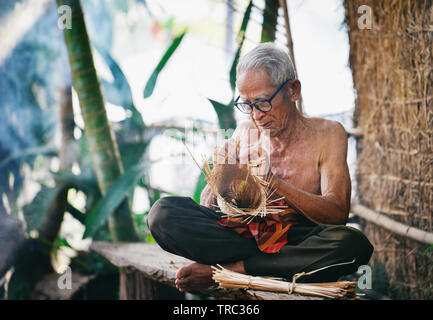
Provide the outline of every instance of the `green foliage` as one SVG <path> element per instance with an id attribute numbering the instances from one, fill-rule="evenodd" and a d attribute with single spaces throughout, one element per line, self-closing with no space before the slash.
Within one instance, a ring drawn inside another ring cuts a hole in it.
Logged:
<path id="1" fill-rule="evenodd" d="M 153 137 L 151 137 L 150 140 L 145 141 L 133 142 L 124 142 L 119 145 L 119 152 L 125 169 L 127 170 L 137 164 L 143 160 L 143 156 L 147 150 L 148 147 Z"/>
<path id="2" fill-rule="evenodd" d="M 169 47 L 166 51 L 156 67 L 152 73 L 146 84 L 143 94 L 144 98 L 148 98 L 153 92 L 159 75 L 170 58 L 176 50 L 180 44 L 183 38 L 186 33 L 186 30 L 174 39 Z"/>
<path id="3" fill-rule="evenodd" d="M 234 97 L 236 85 L 236 69 L 240 56 L 241 51 L 244 43 L 245 38 L 245 34 L 248 24 L 250 17 L 252 6 L 252 2 L 251 0 L 245 11 L 241 25 L 238 34 L 238 40 L 239 44 L 234 57 L 229 73 L 230 85 L 232 90 L 232 94 L 233 98 L 228 104 L 224 104 L 220 102 L 210 99 L 208 99 L 211 103 L 216 113 L 218 118 L 218 122 L 221 129 L 236 129 L 236 120 L 234 114 L 234 109 L 233 104 L 235 97 Z"/>
<path id="4" fill-rule="evenodd" d="M 146 128 L 141 115 L 134 105 L 132 95 L 131 89 L 126 77 L 120 67 L 107 50 L 100 47 L 96 47 L 98 51 L 101 55 L 109 68 L 114 81 L 110 82 L 105 79 L 101 79 L 102 87 L 105 99 L 109 102 L 116 105 L 121 106 L 126 110 L 131 111 L 131 119 L 134 127 L 131 129 L 140 133 Z"/>
<path id="5" fill-rule="evenodd" d="M 86 231 L 94 240 L 111 241 L 106 215 L 122 201 L 127 194 L 132 194 L 137 181 L 146 169 L 146 162 L 143 156 L 153 138 L 162 132 L 147 132 L 141 115 L 134 105 L 130 86 L 124 73 L 107 49 L 97 45 L 107 43 L 95 41 L 94 45 L 105 62 L 112 76 L 112 81 L 101 79 L 102 88 L 106 100 L 125 109 L 128 116 L 116 129 L 119 153 L 126 173 L 119 177 L 106 194 L 114 196 L 102 198 L 94 172 L 88 144 L 83 131 L 80 139 L 75 142 L 79 152 L 77 161 L 81 174 L 77 175 L 69 171 L 51 172 L 58 185 L 54 187 L 48 187 L 43 185 L 32 201 L 23 208 L 28 231 L 37 230 L 56 197 L 62 188 L 74 188 L 85 193 L 86 197 L 85 208 L 78 209 L 71 203 L 67 203 L 67 210 L 74 218 L 87 226 Z M 61 47 L 63 52 L 53 54 L 44 46 L 39 45 L 31 47 L 25 44 L 20 52 L 25 52 L 26 63 L 5 64 L 5 68 L 0 68 L 0 74 L 8 70 L 15 70 L 20 77 L 13 76 L 29 90 L 18 87 L 19 91 L 15 92 L 11 82 L 10 107 L 4 110 L 6 124 L 1 128 L 8 129 L 14 127 L 16 132 L 23 132 L 24 139 L 18 143 L 12 144 L 9 135 L 3 134 L 4 139 L 10 143 L 0 145 L 0 194 L 9 188 L 3 189 L 3 185 L 7 187 L 11 176 L 15 181 L 16 197 L 19 193 L 21 181 L 20 170 L 21 164 L 25 161 L 33 168 L 35 156 L 42 156 L 44 162 L 42 170 L 48 165 L 52 157 L 58 157 L 58 150 L 52 147 L 48 138 L 58 129 L 51 120 L 57 116 L 52 107 L 58 108 L 58 101 L 53 99 L 51 95 L 58 95 L 58 86 L 63 88 L 64 83 L 55 78 L 57 86 L 53 86 L 50 78 L 48 82 L 41 76 L 57 74 L 48 70 L 59 65 L 59 59 L 62 65 L 68 65 L 62 39 L 49 36 L 50 49 Z M 15 266 L 15 271 L 9 286 L 9 299 L 28 299 L 35 284 L 45 274 L 52 271 L 49 265 L 50 255 L 55 254 L 57 249 L 70 246 L 66 239 L 58 237 L 54 244 L 43 243 L 40 239 L 29 239 Z M 71 260 L 74 271 L 81 271 L 90 273 L 107 271 L 116 272 L 116 268 L 97 255 L 79 252 L 78 257 Z M 175 38 L 154 72 L 154 84 L 149 84 L 148 89 L 153 91 L 157 77 L 180 44 L 185 32 Z M 148 231 L 145 220 L 146 213 L 131 217 L 139 230 L 140 240 L 154 242 Z M 81 39 L 82 26 L 74 21 L 73 35 L 67 36 L 67 40 Z M 45 25 L 58 33 L 58 28 L 52 28 L 57 18 L 55 5 L 50 16 Z M 48 98 L 49 108 L 44 113 L 36 93 Z M 149 199 L 151 204 L 161 197 L 161 192 L 149 189 Z M 80 45 L 74 46 L 68 43 L 68 49 L 80 51 L 84 40 Z M 91 87 L 87 82 L 89 78 L 82 81 L 80 89 Z M 0 84 L 8 83 L 12 78 L 1 76 Z M 121 10 L 128 10 L 126 2 L 118 1 Z M 86 94 L 90 96 L 95 93 L 78 92 L 80 97 L 87 99 Z M 13 196 L 8 194 L 13 210 L 16 205 Z M 7 121 L 11 115 L 21 120 L 16 122 Z M 60 75 L 69 81 L 69 68 L 66 68 L 67 73 Z M 41 27 L 34 27 L 38 34 L 45 34 Z M 64 2 L 73 5 L 74 10 L 77 0 Z M 173 20 L 169 20 L 165 27 L 171 28 Z M 16 96 L 22 97 L 21 103 L 16 104 Z M 82 62 L 87 66 L 85 61 L 74 61 L 74 67 Z M 145 178 L 145 183 L 150 186 L 149 178 Z M 104 39 L 111 34 L 104 31 Z M 3 150 L 3 145 L 11 149 Z M 18 136 L 12 132 L 10 137 Z M 10 96 L 3 96 L 2 101 Z M 26 123 L 31 120 L 32 126 Z M 131 143 L 131 135 L 135 139 Z M 75 269 L 79 265 L 83 268 Z"/>
<path id="6" fill-rule="evenodd" d="M 100 191 L 98 187 L 97 182 L 94 176 L 80 175 L 76 175 L 69 171 L 59 171 L 57 172 L 52 172 L 53 177 L 58 181 L 65 185 L 69 188 L 74 188 L 82 191 L 87 194 L 91 194 L 96 196 L 100 196 Z"/>
<path id="7" fill-rule="evenodd" d="M 265 0 L 265 8 L 263 14 L 263 18 L 261 38 L 261 42 L 271 42 L 275 41 L 276 28 L 277 22 L 279 5 L 278 1 L 272 0 Z"/>
<path id="8" fill-rule="evenodd" d="M 36 194 L 31 203 L 23 207 L 23 211 L 26 222 L 27 227 L 27 231 L 34 230 L 38 230 L 43 220 L 51 205 L 56 198 L 59 193 L 64 187 L 63 185 L 58 185 L 55 187 L 50 187 L 42 186 L 41 190 Z"/>
<path id="9" fill-rule="evenodd" d="M 232 90 L 233 94 L 234 93 L 236 85 L 236 69 L 240 56 L 241 51 L 245 40 L 245 35 L 249 20 L 250 20 L 250 16 L 253 4 L 251 0 L 245 11 L 241 25 L 241 26 L 238 33 L 238 48 L 235 55 L 232 65 L 230 69 L 230 83 Z"/>
<path id="10" fill-rule="evenodd" d="M 83 224 L 85 223 L 86 216 L 85 213 L 81 211 L 74 206 L 70 203 L 68 202 L 66 206 L 66 211 L 70 213 L 76 220 Z"/>
<path id="11" fill-rule="evenodd" d="M 433 286 L 427 290 L 423 296 L 424 300 L 425 299 L 431 298 L 429 297 L 433 295 Z M 423 255 L 427 255 L 429 251 L 432 251 L 433 253 L 433 244 L 432 244 L 424 250 Z M 427 264 L 432 264 L 433 262 L 431 261 Z"/>
<path id="12" fill-rule="evenodd" d="M 135 187 L 136 184 L 143 174 L 143 171 L 148 167 L 144 164 L 139 164 L 132 167 L 122 175 L 107 189 L 106 193 L 102 198 L 98 200 L 92 212 L 88 216 L 85 223 L 86 228 L 84 233 L 83 238 L 91 237 L 108 217 L 113 212 L 118 208 L 131 188 Z"/>
<path id="13" fill-rule="evenodd" d="M 50 272 L 53 272 L 50 264 L 49 253 L 46 246 L 36 239 L 28 239 L 23 246 L 17 260 L 14 265 L 14 272 L 8 286 L 8 300 L 14 300 L 29 299 L 35 285 L 42 277 Z"/>
<path id="14" fill-rule="evenodd" d="M 72 270 L 76 273 L 87 275 L 98 275 L 103 274 L 118 273 L 117 268 L 107 260 L 100 255 L 96 253 L 92 252 L 87 252 L 79 251 L 75 257 L 71 258 L 71 262 L 70 266 Z"/>
<path id="15" fill-rule="evenodd" d="M 193 196 L 193 199 L 196 203 L 200 203 L 200 199 L 201 193 L 206 185 L 207 183 L 205 180 L 203 173 L 202 172 L 198 178 Z"/>
<path id="16" fill-rule="evenodd" d="M 137 184 L 146 188 L 151 206 L 165 193 L 160 190 L 152 188 L 147 170 L 148 161 L 144 160 L 147 149 L 153 138 L 162 132 L 154 132 L 146 128 L 142 117 L 134 104 L 130 86 L 126 77 L 119 65 L 109 52 L 109 46 L 104 48 L 98 45 L 104 42 L 91 41 L 105 62 L 112 76 L 112 81 L 101 79 L 102 90 L 106 101 L 124 108 L 128 117 L 120 123 L 115 133 L 124 171 L 106 191 L 102 198 L 93 169 L 89 149 L 95 150 L 95 145 L 90 141 L 91 149 L 84 134 L 76 143 L 80 153 L 77 160 L 81 174 L 77 175 L 69 171 L 52 172 L 52 176 L 59 185 L 55 187 L 43 186 L 31 203 L 23 208 L 28 230 L 37 230 L 61 188 L 72 188 L 84 192 L 86 196 L 85 208 L 76 208 L 73 203 L 67 203 L 67 211 L 86 227 L 84 237 L 91 237 L 95 240 L 111 241 L 107 219 L 125 200 L 125 196 L 133 194 L 133 189 Z M 9 298 L 28 298 L 36 281 L 51 268 L 45 264 L 49 259 L 50 253 L 40 249 L 41 244 L 35 239 L 29 239 L 30 241 L 18 263 L 10 285 Z M 0 157 L 0 169 L 6 168 L 10 171 L 9 165 L 25 158 L 31 160 L 36 155 L 43 154 L 46 159 L 59 156 L 57 150 L 48 145 L 47 135 L 56 127 L 35 129 L 41 137 L 35 144 L 24 145 Z M 115 268 L 98 255 L 78 252 L 78 256 L 72 259 L 71 267 L 76 271 L 90 274 L 108 271 L 116 272 Z M 186 33 L 186 30 L 174 38 L 149 78 L 143 91 L 144 98 L 148 97 L 153 93 L 159 76 L 179 46 Z M 236 128 L 233 106 L 233 100 L 227 105 L 209 99 L 218 116 L 219 126 L 223 128 Z M 238 38 L 239 45 L 230 70 L 230 83 L 233 93 L 235 89 L 236 70 L 252 6 L 250 2 L 244 15 Z M 143 241 L 154 242 L 146 223 L 147 213 L 131 215 L 138 232 L 139 239 Z M 84 41 L 76 45 L 70 41 L 81 38 L 84 28 L 74 20 L 74 27 L 70 34 L 66 36 L 69 50 L 80 56 Z M 203 188 L 206 184 L 203 175 L 200 175 L 193 197 L 198 202 Z M 51 254 L 55 254 L 55 250 L 62 247 L 71 247 L 66 239 L 59 237 L 51 248 Z M 54 65 L 52 59 L 60 55 L 51 55 L 44 53 L 37 56 L 38 65 L 45 58 L 45 64 Z M 97 93 L 77 90 L 80 98 L 86 100 Z M 116 1 L 115 6 L 122 11 L 128 10 L 128 1 Z M 80 83 L 79 89 L 93 87 L 88 77 Z M 90 68 L 90 62 L 77 59 L 72 67 L 82 64 Z M 173 19 L 169 19 L 163 27 L 170 29 L 173 27 Z M 44 116 L 37 114 L 35 122 L 44 124 Z M 17 114 L 19 119 L 24 118 L 29 119 L 35 116 Z M 58 3 L 77 4 L 77 0 L 69 1 L 58 1 Z M 95 109 L 90 111 L 96 104 L 88 105 L 90 113 L 99 112 Z M 33 103 L 38 103 L 37 97 L 32 94 Z M 63 51 L 63 65 L 68 63 Z M 39 83 L 37 78 L 33 83 L 44 86 L 44 82 Z M 104 39 L 110 36 L 110 32 L 105 32 Z M 25 52 L 36 52 L 37 48 Z M 38 265 L 35 261 L 46 261 Z M 135 140 L 128 139 L 132 134 Z M 17 168 L 10 172 L 19 172 Z M 37 64 L 32 60 L 32 66 Z"/>
<path id="17" fill-rule="evenodd" d="M 118 145 L 113 136 L 113 131 L 106 114 L 105 105 L 94 63 L 89 39 L 80 0 L 57 0 L 58 6 L 67 5 L 71 8 L 71 12 L 74 17 L 74 27 L 63 29 L 72 74 L 73 84 L 78 96 L 81 111 L 85 125 L 85 134 L 92 159 L 93 167 L 102 193 L 106 192 L 115 179 L 119 177 L 124 169 L 118 154 Z M 115 206 L 116 212 L 110 216 L 110 230 L 114 241 L 133 241 L 138 239 L 132 218 L 132 214 L 129 205 Z M 123 75 L 118 73 L 120 69 L 111 59 L 109 64 L 111 72 L 116 74 L 118 79 Z M 88 217 L 89 221 L 97 221 L 100 227 L 100 216 L 96 215 Z M 94 223 L 87 224 L 86 232 L 89 232 L 89 228 L 94 226 Z M 92 233 L 97 230 L 90 229 Z M 122 80 L 121 84 L 126 83 Z"/>
<path id="18" fill-rule="evenodd" d="M 223 129 L 235 129 L 236 127 L 236 121 L 234 117 L 233 106 L 233 100 L 228 104 L 226 105 L 216 101 L 208 98 L 209 102 L 211 102 L 212 105 L 214 109 L 217 114 L 218 118 L 219 127 Z"/>
<path id="19" fill-rule="evenodd" d="M 424 250 L 423 255 L 428 255 L 426 254 L 430 251 L 433 251 L 433 244 L 431 245 Z"/>

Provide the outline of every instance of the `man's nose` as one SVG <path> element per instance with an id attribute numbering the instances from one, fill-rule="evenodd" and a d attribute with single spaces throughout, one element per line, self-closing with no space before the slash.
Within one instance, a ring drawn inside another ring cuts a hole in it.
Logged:
<path id="1" fill-rule="evenodd" d="M 259 121 L 265 116 L 265 113 L 259 110 L 255 107 L 254 106 L 253 110 L 252 114 L 251 114 L 254 120 Z"/>

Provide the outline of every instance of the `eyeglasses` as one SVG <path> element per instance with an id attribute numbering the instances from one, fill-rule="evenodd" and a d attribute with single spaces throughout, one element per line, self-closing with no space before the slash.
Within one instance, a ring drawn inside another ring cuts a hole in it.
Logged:
<path id="1" fill-rule="evenodd" d="M 278 89 L 274 92 L 270 98 L 266 99 L 259 100 L 253 103 L 243 102 L 239 102 L 237 101 L 241 98 L 240 97 L 239 95 L 234 102 L 234 106 L 240 111 L 247 114 L 251 114 L 253 111 L 254 107 L 260 111 L 266 113 L 264 112 L 269 112 L 272 108 L 271 100 L 272 102 L 272 100 L 284 86 L 288 81 L 292 80 L 293 79 L 288 79 L 282 83 Z"/>

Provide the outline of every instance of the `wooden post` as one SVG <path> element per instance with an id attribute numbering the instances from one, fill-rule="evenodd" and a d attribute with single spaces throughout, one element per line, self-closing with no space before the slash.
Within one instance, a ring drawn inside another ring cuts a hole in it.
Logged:
<path id="1" fill-rule="evenodd" d="M 123 268 L 119 286 L 119 300 L 185 300 L 185 294 L 180 292 L 174 288 L 145 277 L 143 273 L 137 270 Z"/>

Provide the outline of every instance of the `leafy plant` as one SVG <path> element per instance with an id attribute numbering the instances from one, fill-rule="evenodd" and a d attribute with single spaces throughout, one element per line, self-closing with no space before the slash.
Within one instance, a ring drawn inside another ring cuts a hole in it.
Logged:
<path id="1" fill-rule="evenodd" d="M 236 120 L 234 114 L 234 109 L 233 107 L 236 84 L 236 69 L 240 56 L 241 51 L 245 40 L 245 34 L 248 24 L 253 4 L 252 1 L 250 1 L 245 11 L 241 25 L 238 34 L 238 41 L 239 43 L 229 73 L 230 85 L 232 92 L 232 97 L 231 101 L 227 104 L 222 103 L 208 98 L 209 101 L 212 105 L 218 117 L 219 125 L 221 129 L 236 129 Z"/>
<path id="2" fill-rule="evenodd" d="M 105 195 L 98 200 L 94 208 L 87 218 L 85 224 L 86 229 L 83 238 L 92 237 L 98 229 L 109 216 L 120 205 L 130 189 L 135 187 L 136 184 L 143 174 L 143 171 L 147 168 L 146 164 L 138 164 L 127 171 L 116 180 L 106 191 Z"/>
<path id="3" fill-rule="evenodd" d="M 174 38 L 168 49 L 166 51 L 156 67 L 152 73 L 146 84 L 144 89 L 143 96 L 145 98 L 147 98 L 152 95 L 153 92 L 159 75 L 175 51 L 177 49 L 186 33 L 186 30 L 181 33 L 181 34 Z"/>
<path id="4" fill-rule="evenodd" d="M 103 78 L 101 80 L 102 87 L 105 99 L 111 103 L 119 106 L 131 112 L 131 117 L 132 125 L 127 128 L 141 134 L 145 128 L 144 122 L 140 113 L 136 108 L 133 101 L 131 89 L 126 77 L 120 67 L 107 50 L 99 46 L 95 46 L 97 50 L 102 57 L 109 68 L 114 81 L 110 82 Z"/>
<path id="5" fill-rule="evenodd" d="M 59 75 L 55 70 L 60 65 L 68 65 L 66 52 L 60 44 L 64 43 L 57 28 L 52 28 L 57 18 L 57 9 L 54 5 L 50 10 L 47 19 L 41 19 L 12 53 L 18 62 L 11 58 L 0 67 L 0 86 L 9 88 L 2 97 L 2 109 L 4 124 L 0 129 L 0 194 L 7 196 L 13 213 L 17 213 L 19 209 L 16 202 L 21 189 L 23 179 L 21 167 L 23 163 L 28 163 L 32 171 L 36 159 L 45 159 L 37 168 L 45 172 L 52 157 L 59 157 L 59 150 L 50 143 L 56 129 L 57 113 L 52 109 L 60 104 L 55 98 L 59 89 L 69 85 L 69 70 L 60 75 L 62 82 L 50 75 Z M 65 208 L 76 220 L 88 225 L 87 231 L 96 240 L 111 241 L 106 216 L 108 211 L 113 210 L 113 201 L 118 203 L 120 196 L 116 193 L 114 199 L 103 198 L 93 170 L 91 152 L 84 132 L 77 128 L 84 135 L 73 143 L 70 150 L 80 150 L 77 159 L 81 174 L 77 175 L 69 171 L 51 172 L 51 180 L 58 182 L 54 187 L 42 183 L 41 188 L 32 201 L 23 208 L 24 216 L 27 223 L 26 236 L 33 234 L 36 238 L 27 240 L 15 263 L 15 271 L 9 286 L 9 298 L 17 299 L 28 298 L 35 283 L 45 274 L 52 271 L 50 264 L 50 255 L 56 255 L 56 251 L 61 247 L 69 245 L 56 235 L 54 243 L 49 243 L 38 237 L 38 232 L 51 207 L 60 193 L 73 189 L 80 190 L 86 195 L 85 208 L 77 208 L 73 203 L 65 202 Z M 123 197 L 128 194 L 132 200 L 133 186 L 138 181 L 150 185 L 148 179 L 139 170 L 146 170 L 145 165 L 137 170 L 152 139 L 162 132 L 154 129 L 147 131 L 140 114 L 134 105 L 129 84 L 120 67 L 109 53 L 108 49 L 96 41 L 95 46 L 107 65 L 113 77 L 113 81 L 101 80 L 102 88 L 108 102 L 119 104 L 131 115 L 119 124 L 115 132 L 125 172 L 112 181 L 112 188 L 126 187 L 119 192 Z M 136 224 L 140 229 L 140 239 L 152 241 L 147 230 L 143 227 L 144 219 L 138 220 L 139 216 L 134 215 L 131 220 L 132 225 Z M 87 259 L 80 253 L 74 263 L 84 263 L 88 270 L 96 270 L 92 265 L 97 258 Z M 92 87 L 91 77 L 78 79 L 82 88 Z M 92 99 L 94 91 L 79 91 L 79 98 Z M 160 193 L 153 190 L 148 192 L 151 204 L 160 197 Z M 75 60 L 72 66 L 77 67 L 81 63 L 83 67 L 91 66 L 88 61 Z M 69 41 L 68 49 L 80 52 L 82 43 L 74 47 Z M 49 41 L 35 44 L 35 39 L 43 39 L 44 34 Z M 74 28 L 78 33 L 84 29 L 75 23 Z M 4 210 L 2 201 L 0 201 L 0 215 Z M 94 125 L 101 119 L 90 118 Z M 140 139 L 127 140 L 132 135 Z M 95 139 L 101 142 L 102 133 Z M 41 95 L 47 97 L 46 101 L 40 99 Z M 131 184 L 125 183 L 125 179 L 129 181 L 134 180 Z M 60 53 L 52 48 L 61 48 Z M 21 99 L 19 103 L 15 102 L 17 98 Z M 78 3 L 65 1 L 69 4 Z M 20 138 L 21 133 L 26 139 Z M 48 106 L 42 104 L 48 101 Z M 96 107 L 94 102 L 90 107 Z"/>
<path id="6" fill-rule="evenodd" d="M 79 98 L 81 111 L 85 124 L 85 134 L 101 193 L 104 194 L 114 181 L 118 177 L 123 173 L 123 168 L 112 129 L 106 113 L 104 101 L 93 61 L 92 53 L 80 1 L 76 0 L 57 0 L 57 6 L 68 5 L 74 17 L 74 27 L 63 29 L 67 49 L 69 57 L 74 87 Z M 110 232 L 114 241 L 134 241 L 138 240 L 130 208 L 129 200 L 125 199 L 109 217 Z"/>

